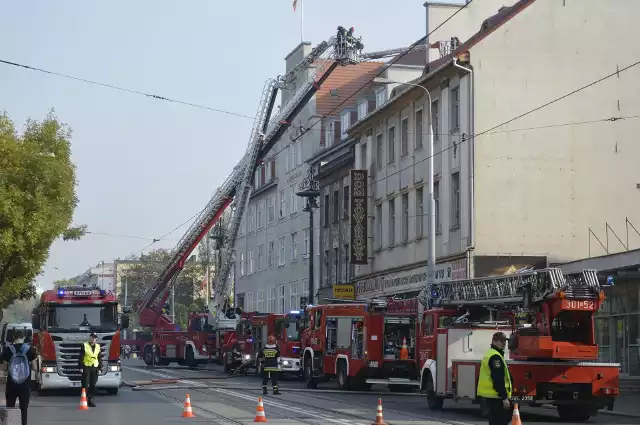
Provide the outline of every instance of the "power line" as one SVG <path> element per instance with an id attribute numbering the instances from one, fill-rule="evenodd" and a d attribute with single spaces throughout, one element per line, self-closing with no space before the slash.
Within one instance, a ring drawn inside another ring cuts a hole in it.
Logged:
<path id="1" fill-rule="evenodd" d="M 255 117 L 211 107 L 186 101 L 171 98 L 159 95 L 148 93 L 111 84 L 83 78 L 48 70 L 6 60 L 0 59 L 0 63 L 3 64 L 26 69 L 73 80 L 99 86 L 129 93 L 143 96 L 157 100 L 165 101 L 210 111 L 253 120 L 256 118 Z"/>
<path id="2" fill-rule="evenodd" d="M 144 240 L 151 241 L 155 241 L 158 239 L 154 238 L 153 238 L 137 236 L 130 235 L 116 234 L 101 232 L 87 231 L 86 234 L 93 235 L 109 237 L 116 238 L 129 239 Z M 174 240 L 176 239 L 171 239 Z"/>

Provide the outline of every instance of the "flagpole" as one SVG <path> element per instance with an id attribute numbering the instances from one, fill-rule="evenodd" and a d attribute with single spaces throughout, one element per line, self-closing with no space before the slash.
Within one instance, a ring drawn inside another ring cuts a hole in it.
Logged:
<path id="1" fill-rule="evenodd" d="M 301 39 L 301 43 L 304 42 L 304 15 L 303 10 L 304 0 L 300 0 L 300 23 Z"/>

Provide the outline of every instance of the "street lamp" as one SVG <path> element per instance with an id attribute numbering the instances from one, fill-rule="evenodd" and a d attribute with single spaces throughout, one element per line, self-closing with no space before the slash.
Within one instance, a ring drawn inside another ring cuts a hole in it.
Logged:
<path id="1" fill-rule="evenodd" d="M 429 122 L 429 141 L 427 149 L 427 171 L 428 175 L 427 212 L 428 219 L 427 234 L 428 238 L 427 245 L 427 284 L 435 283 L 435 267 L 436 263 L 435 252 L 435 219 L 434 184 L 434 137 L 432 123 L 432 113 L 431 108 L 432 102 L 430 93 L 424 86 L 417 84 L 394 81 L 386 78 L 375 78 L 373 82 L 385 84 L 395 84 L 413 87 L 422 89 L 426 94 L 428 100 Z"/>
<path id="2" fill-rule="evenodd" d="M 315 179 L 313 169 L 310 165 L 307 171 L 307 175 L 300 184 L 299 187 L 300 191 L 295 193 L 296 195 L 307 199 L 303 211 L 308 212 L 309 214 L 309 275 L 308 280 L 309 304 L 314 304 L 314 229 L 313 210 L 318 208 L 317 199 L 320 195 L 320 189 L 318 180 Z"/>

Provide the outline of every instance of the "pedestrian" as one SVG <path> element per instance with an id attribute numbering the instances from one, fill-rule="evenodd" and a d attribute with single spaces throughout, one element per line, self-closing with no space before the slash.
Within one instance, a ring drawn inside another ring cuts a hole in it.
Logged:
<path id="1" fill-rule="evenodd" d="M 481 362 L 477 390 L 477 395 L 483 398 L 487 405 L 489 413 L 489 425 L 508 425 L 511 419 L 511 405 L 510 398 L 512 394 L 512 378 L 506 362 L 504 358 L 504 352 L 508 339 L 503 332 L 495 332 L 492 337 L 491 346 L 485 355 Z"/>
<path id="2" fill-rule="evenodd" d="M 87 395 L 88 407 L 96 407 L 94 400 L 96 386 L 98 379 L 98 374 L 102 367 L 103 357 L 101 351 L 100 346 L 97 342 L 97 335 L 92 332 L 89 336 L 89 341 L 84 343 L 81 347 L 79 359 L 79 366 L 82 371 L 82 386 L 85 390 Z"/>
<path id="3" fill-rule="evenodd" d="M 258 358 L 263 361 L 262 376 L 262 386 L 263 394 L 267 394 L 267 384 L 270 377 L 271 379 L 273 390 L 273 395 L 279 395 L 278 384 L 277 380 L 278 378 L 280 359 L 280 352 L 276 344 L 276 340 L 274 336 L 270 335 L 264 348 L 259 353 Z"/>
<path id="4" fill-rule="evenodd" d="M 8 343 L 2 353 L 1 360 L 3 364 L 7 363 L 7 369 L 8 373 L 6 385 L 6 406 L 10 408 L 15 408 L 16 400 L 18 400 L 21 413 L 21 417 L 22 425 L 27 425 L 27 413 L 30 399 L 31 389 L 31 370 L 36 371 L 36 354 L 33 348 L 29 344 L 25 343 L 25 336 L 23 330 L 15 330 L 12 343 Z"/>

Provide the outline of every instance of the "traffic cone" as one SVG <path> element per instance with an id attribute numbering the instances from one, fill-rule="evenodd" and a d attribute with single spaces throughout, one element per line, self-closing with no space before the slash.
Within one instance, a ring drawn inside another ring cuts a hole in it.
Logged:
<path id="1" fill-rule="evenodd" d="M 374 421 L 371 425 L 387 425 L 384 421 L 383 417 L 382 400 L 380 397 L 378 400 L 377 412 L 376 415 L 375 423 Z"/>
<path id="2" fill-rule="evenodd" d="M 86 389 L 82 387 L 80 402 L 79 410 L 89 410 L 86 393 Z"/>
<path id="3" fill-rule="evenodd" d="M 185 398 L 183 414 L 182 416 L 186 418 L 192 418 L 196 416 L 193 412 L 191 404 L 190 397 L 189 393 L 187 393 Z"/>
<path id="4" fill-rule="evenodd" d="M 407 360 L 409 357 L 408 348 L 406 344 L 406 339 L 407 338 L 403 337 L 402 347 L 401 347 L 399 355 L 400 355 L 400 360 Z"/>
<path id="5" fill-rule="evenodd" d="M 522 425 L 522 423 L 519 412 L 518 406 L 517 402 L 516 404 L 514 404 L 513 412 L 512 416 L 511 425 Z"/>
<path id="6" fill-rule="evenodd" d="M 266 419 L 263 403 L 262 397 L 258 397 L 258 404 L 256 408 L 256 415 L 254 421 L 255 422 L 267 422 L 267 417 Z"/>

